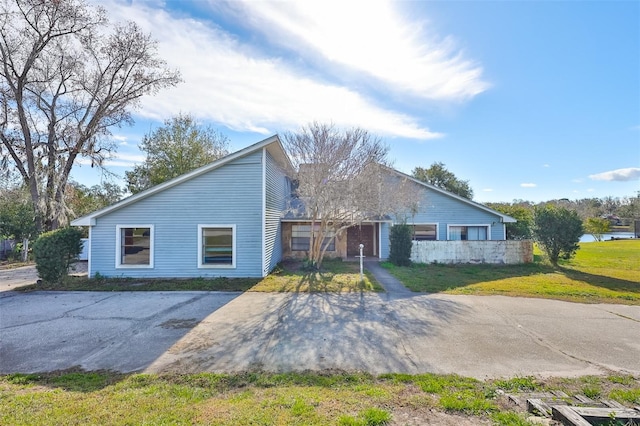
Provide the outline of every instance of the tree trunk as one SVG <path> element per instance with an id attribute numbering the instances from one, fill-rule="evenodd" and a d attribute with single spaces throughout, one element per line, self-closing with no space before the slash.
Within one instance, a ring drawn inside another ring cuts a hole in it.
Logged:
<path id="1" fill-rule="evenodd" d="M 29 239 L 28 238 L 24 238 L 23 240 L 22 257 L 22 262 L 27 262 L 28 258 Z"/>

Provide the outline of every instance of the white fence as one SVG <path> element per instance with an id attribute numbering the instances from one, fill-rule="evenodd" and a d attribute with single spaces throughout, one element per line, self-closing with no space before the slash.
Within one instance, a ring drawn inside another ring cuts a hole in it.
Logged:
<path id="1" fill-rule="evenodd" d="M 504 240 L 502 241 L 413 241 L 411 260 L 417 263 L 444 263 L 448 264 L 465 263 L 510 264 L 533 263 L 533 243 L 529 240 L 518 241 L 512 240 Z"/>

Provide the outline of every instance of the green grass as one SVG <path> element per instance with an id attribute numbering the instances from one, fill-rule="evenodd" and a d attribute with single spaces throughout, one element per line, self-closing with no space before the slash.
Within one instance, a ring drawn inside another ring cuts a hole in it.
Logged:
<path id="1" fill-rule="evenodd" d="M 76 276 L 69 276 L 57 283 L 46 283 L 29 285 L 16 288 L 15 291 L 39 291 L 43 290 L 52 291 L 104 291 L 108 292 L 119 291 L 247 291 L 259 282 L 261 278 L 204 278 L 182 279 L 151 279 L 129 278 L 108 278 L 102 277 L 90 279 L 86 277 Z"/>
<path id="2" fill-rule="evenodd" d="M 365 272 L 364 281 L 360 282 L 359 264 L 355 262 L 343 262 L 339 260 L 325 260 L 321 271 L 307 271 L 301 268 L 301 262 L 291 262 L 284 265 L 265 278 L 204 278 L 182 279 L 154 279 L 103 277 L 90 278 L 77 276 L 69 276 L 58 283 L 47 283 L 27 285 L 16 289 L 18 291 L 34 291 L 39 290 L 62 291 L 220 291 L 292 292 L 340 292 L 383 291 L 382 287 L 369 272 Z"/>
<path id="3" fill-rule="evenodd" d="M 413 291 L 435 293 L 486 295 L 499 295 L 547 298 L 588 303 L 605 303 L 640 304 L 640 240 L 624 240 L 587 243 L 582 243 L 574 259 L 560 262 L 560 267 L 555 268 L 537 255 L 536 261 L 530 264 L 514 265 L 469 265 L 415 264 L 409 267 L 397 267 L 387 262 L 382 265 Z"/>
<path id="4" fill-rule="evenodd" d="M 364 280 L 360 282 L 359 262 L 344 262 L 340 260 L 328 259 L 323 262 L 322 271 L 310 271 L 303 268 L 301 262 L 291 262 L 283 264 L 282 268 L 274 272 L 253 286 L 249 291 L 268 292 L 349 292 L 372 291 L 383 291 L 382 287 L 369 272 L 365 270 Z"/>
<path id="5" fill-rule="evenodd" d="M 411 417 L 421 418 L 435 410 L 443 413 L 462 414 L 472 419 L 487 420 L 499 425 L 530 425 L 524 413 L 508 403 L 496 390 L 501 389 L 511 392 L 561 390 L 571 395 L 579 394 L 586 383 L 602 390 L 603 394 L 627 406 L 637 405 L 640 400 L 640 378 L 621 376 L 534 380 L 530 377 L 483 381 L 454 375 L 425 375 L 389 374 L 377 377 L 361 373 L 252 373 L 228 374 L 201 373 L 188 375 L 120 374 L 105 372 L 89 372 L 73 371 L 43 374 L 15 374 L 0 376 L 0 424 L 43 425 L 109 424 L 114 425 L 138 424 L 287 425 L 384 425 L 393 421 L 396 413 L 409 413 Z"/>

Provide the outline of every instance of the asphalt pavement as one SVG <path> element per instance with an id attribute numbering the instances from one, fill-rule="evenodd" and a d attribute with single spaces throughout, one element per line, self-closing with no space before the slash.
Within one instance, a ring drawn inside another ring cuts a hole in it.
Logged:
<path id="1" fill-rule="evenodd" d="M 549 376 L 573 376 L 616 372 L 640 375 L 640 306 L 578 304 L 550 300 L 493 296 L 458 296 L 399 293 L 392 297 L 387 294 L 307 294 L 187 292 L 45 292 L 19 293 L 10 291 L 0 293 L 0 373 L 50 371 L 78 367 L 88 370 L 104 369 L 126 372 L 140 371 L 157 372 L 235 372 L 247 370 L 284 371 L 309 370 L 359 370 L 377 374 L 389 372 L 424 373 L 453 373 L 480 378 L 532 375 Z"/>

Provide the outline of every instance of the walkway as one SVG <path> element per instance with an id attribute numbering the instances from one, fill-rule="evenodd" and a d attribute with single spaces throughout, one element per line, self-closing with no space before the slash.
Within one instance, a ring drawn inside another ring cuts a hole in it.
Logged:
<path id="1" fill-rule="evenodd" d="M 418 294 L 408 289 L 397 279 L 381 266 L 378 260 L 368 260 L 364 262 L 364 267 L 373 274 L 376 279 L 384 288 L 388 296 L 388 300 L 410 297 Z"/>

